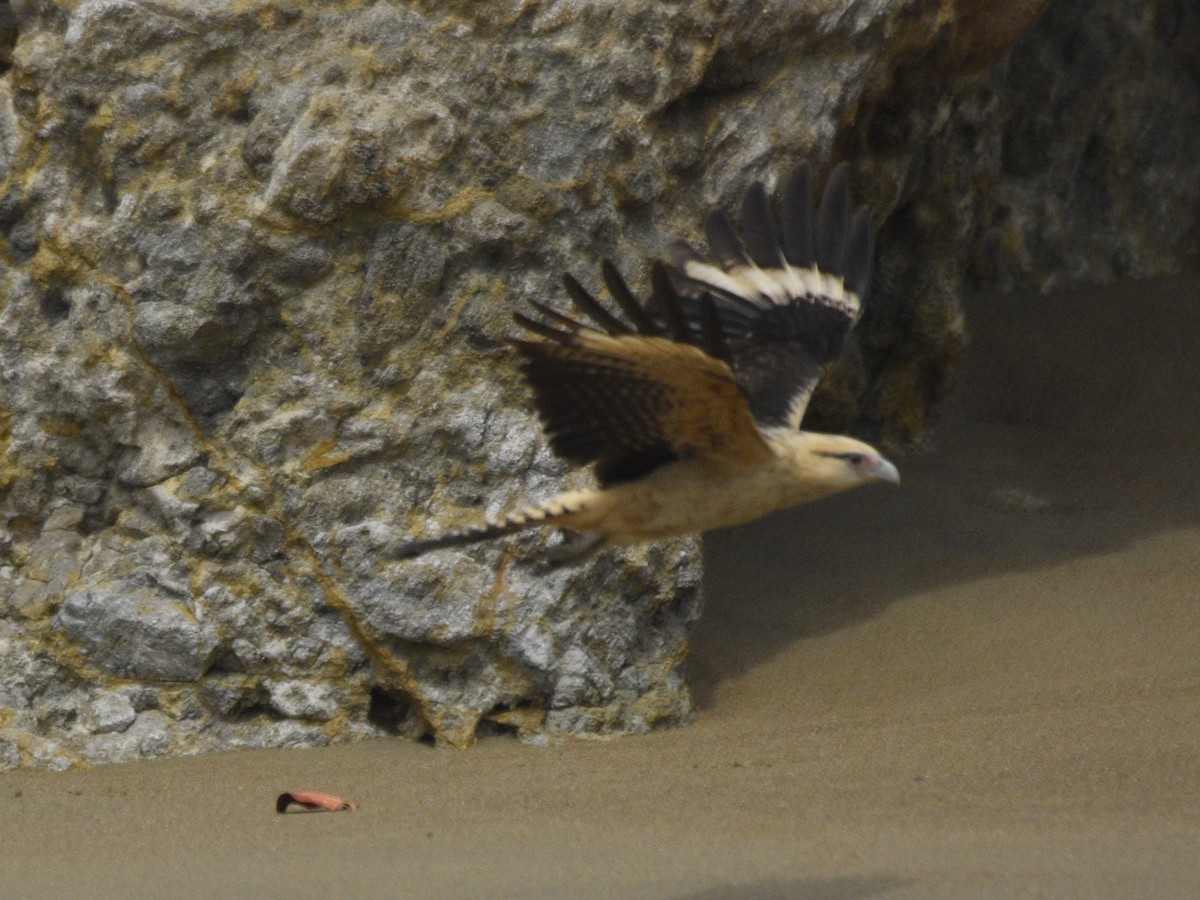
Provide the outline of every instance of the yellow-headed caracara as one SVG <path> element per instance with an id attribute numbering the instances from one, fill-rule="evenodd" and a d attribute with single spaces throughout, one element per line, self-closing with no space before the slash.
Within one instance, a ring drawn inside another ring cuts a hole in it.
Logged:
<path id="1" fill-rule="evenodd" d="M 461 533 L 393 545 L 390 556 L 404 558 L 545 525 L 582 533 L 580 538 L 557 549 L 559 561 L 575 560 L 598 548 L 697 533 L 732 525 L 874 481 L 899 483 L 898 469 L 871 446 L 849 437 L 800 431 L 802 417 L 823 369 L 839 355 L 846 334 L 859 318 L 872 264 L 872 231 L 865 207 L 852 214 L 846 164 L 832 172 L 814 218 L 810 167 L 802 163 L 781 185 L 779 229 L 761 183 L 748 189 L 742 205 L 742 241 L 722 210 L 710 211 L 705 223 L 708 244 L 717 264 L 705 262 L 682 241 L 672 247 L 673 263 L 653 265 L 651 300 L 640 304 L 610 261 L 602 263 L 603 281 L 623 318 L 604 307 L 567 274 L 565 289 L 584 322 L 533 302 L 539 319 L 515 313 L 516 321 L 539 339 L 512 340 L 553 450 L 572 464 L 593 466 L 598 488 L 566 492 Z"/>

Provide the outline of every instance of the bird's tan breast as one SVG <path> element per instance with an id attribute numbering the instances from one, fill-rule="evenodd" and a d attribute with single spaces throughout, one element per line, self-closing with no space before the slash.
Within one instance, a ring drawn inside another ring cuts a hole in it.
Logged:
<path id="1" fill-rule="evenodd" d="M 629 543 L 671 536 L 702 532 L 747 522 L 779 509 L 814 499 L 822 493 L 796 481 L 787 466 L 773 461 L 737 475 L 722 475 L 699 463 L 683 462 L 661 468 L 641 481 L 619 486 L 608 491 L 604 521 L 598 524 L 613 543 Z"/>

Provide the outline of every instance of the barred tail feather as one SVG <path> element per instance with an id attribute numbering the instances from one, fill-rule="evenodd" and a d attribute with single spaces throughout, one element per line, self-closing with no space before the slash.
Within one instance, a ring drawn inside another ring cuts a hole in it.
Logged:
<path id="1" fill-rule="evenodd" d="M 555 498 L 542 504 L 523 507 L 497 520 L 493 520 L 464 531 L 456 532 L 425 540 L 395 542 L 386 550 L 386 555 L 395 559 L 410 559 L 432 551 L 449 547 L 466 545 L 504 536 L 535 527 L 560 525 L 567 526 L 574 524 L 572 520 L 587 507 L 583 501 L 587 492 L 572 492 Z"/>
<path id="2" fill-rule="evenodd" d="M 489 523 L 484 525 L 461 532 L 457 532 L 426 540 L 405 541 L 393 543 L 386 551 L 386 555 L 395 559 L 411 559 L 432 551 L 449 547 L 465 545 L 511 534 L 528 526 L 503 526 L 498 523 Z"/>

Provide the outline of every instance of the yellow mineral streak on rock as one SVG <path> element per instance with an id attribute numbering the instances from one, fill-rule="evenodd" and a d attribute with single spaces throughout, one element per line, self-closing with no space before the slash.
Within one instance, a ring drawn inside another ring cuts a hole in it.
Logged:
<path id="1" fill-rule="evenodd" d="M 360 619 L 353 605 L 343 592 L 335 577 L 327 572 L 310 544 L 281 518 L 286 541 L 290 551 L 296 554 L 292 573 L 298 577 L 311 577 L 321 589 L 325 602 L 340 614 L 376 670 L 378 684 L 394 695 L 413 705 L 415 712 L 430 729 L 436 732 L 436 728 L 428 718 L 429 704 L 419 681 L 405 662 L 397 657 L 378 641 Z"/>
<path id="2" fill-rule="evenodd" d="M 511 709 L 498 710 L 487 715 L 485 719 L 501 727 L 514 729 L 517 733 L 518 737 L 524 740 L 537 735 L 543 728 L 546 717 L 546 711 L 543 707 L 519 706 Z"/>
<path id="3" fill-rule="evenodd" d="M 352 458 L 350 454 L 344 452 L 340 453 L 331 453 L 339 442 L 336 436 L 316 443 L 306 454 L 302 464 L 305 471 L 313 472 L 336 466 L 348 461 Z"/>
<path id="4" fill-rule="evenodd" d="M 449 314 L 445 323 L 433 336 L 435 343 L 443 340 L 456 329 L 462 312 L 472 300 L 480 300 L 476 291 L 469 290 L 454 298 Z M 493 281 L 485 290 L 490 298 L 489 303 L 493 303 L 502 297 L 504 290 L 503 284 L 497 281 Z"/>
<path id="5" fill-rule="evenodd" d="M 457 191 L 441 206 L 432 208 L 421 208 L 417 206 L 397 202 L 396 206 L 403 208 L 396 210 L 403 219 L 418 224 L 430 224 L 448 221 L 465 214 L 474 206 L 481 201 L 494 198 L 493 192 L 477 187 L 464 187 Z"/>
<path id="6" fill-rule="evenodd" d="M 48 436 L 76 439 L 82 438 L 82 429 L 77 422 L 59 419 L 47 419 L 39 422 L 39 429 Z"/>

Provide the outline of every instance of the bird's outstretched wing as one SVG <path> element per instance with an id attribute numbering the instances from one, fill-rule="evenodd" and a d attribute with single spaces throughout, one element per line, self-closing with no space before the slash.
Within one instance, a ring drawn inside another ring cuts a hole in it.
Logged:
<path id="1" fill-rule="evenodd" d="M 638 301 L 611 262 L 603 262 L 603 279 L 622 316 L 611 312 L 568 275 L 563 278 L 569 297 L 587 323 L 535 302 L 538 319 L 516 312 L 515 320 L 543 340 L 513 340 L 553 450 L 573 464 L 594 464 L 601 486 L 636 479 L 673 460 L 699 458 L 727 471 L 752 466 L 771 454 L 758 426 L 797 428 L 822 370 L 838 355 L 847 332 L 858 319 L 871 268 L 872 236 L 866 209 L 851 215 L 847 169 L 840 165 L 829 177 L 818 214 L 812 212 L 811 169 L 804 163 L 790 174 L 780 190 L 782 230 L 777 229 L 764 188 L 757 183 L 747 192 L 742 209 L 744 244 L 723 212 L 711 211 L 706 220 L 708 243 L 719 264 L 707 263 L 681 241 L 673 247 L 674 267 L 656 263 L 652 268 L 652 295 L 645 304 Z"/>
<path id="2" fill-rule="evenodd" d="M 698 459 L 725 473 L 749 468 L 771 455 L 750 411 L 747 399 L 726 362 L 715 318 L 686 340 L 656 324 L 632 295 L 609 262 L 603 268 L 612 294 L 632 324 L 628 324 L 599 304 L 569 275 L 563 280 L 578 310 L 595 323 L 594 327 L 535 303 L 540 319 L 515 313 L 516 320 L 543 340 L 513 340 L 551 446 L 563 458 L 578 465 L 593 463 L 601 486 L 637 479 L 672 460 Z M 688 329 L 664 268 L 656 267 L 656 294 L 660 308 L 682 328 Z M 712 342 L 706 350 L 695 344 L 707 336 Z M 670 297 L 658 297 L 658 291 L 670 292 Z"/>
<path id="3" fill-rule="evenodd" d="M 779 190 L 780 224 L 778 228 L 763 186 L 756 182 L 745 194 L 741 212 L 743 240 L 722 210 L 712 210 L 705 220 L 707 242 L 717 264 L 706 262 L 683 241 L 672 245 L 671 281 L 680 298 L 679 308 L 694 331 L 715 314 L 731 368 L 748 399 L 753 416 L 762 425 L 798 428 L 823 369 L 839 355 L 846 335 L 859 318 L 872 267 L 873 240 L 868 211 L 863 207 L 852 214 L 847 166 L 841 163 L 828 178 L 818 212 L 814 216 L 811 168 L 805 162 L 790 173 Z M 647 310 L 655 321 L 664 321 L 667 313 L 652 302 Z"/>

